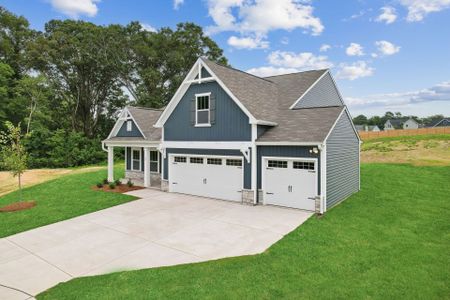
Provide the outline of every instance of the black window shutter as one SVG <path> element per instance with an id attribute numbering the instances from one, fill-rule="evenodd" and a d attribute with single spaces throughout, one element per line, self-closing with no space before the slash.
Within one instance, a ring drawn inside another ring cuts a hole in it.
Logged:
<path id="1" fill-rule="evenodd" d="M 190 113 L 190 117 L 191 125 L 195 125 L 195 115 L 196 111 L 195 107 L 196 101 L 195 96 L 191 101 Z"/>
<path id="2" fill-rule="evenodd" d="M 210 125 L 215 124 L 216 118 L 216 99 L 214 95 L 212 93 L 210 96 Z"/>

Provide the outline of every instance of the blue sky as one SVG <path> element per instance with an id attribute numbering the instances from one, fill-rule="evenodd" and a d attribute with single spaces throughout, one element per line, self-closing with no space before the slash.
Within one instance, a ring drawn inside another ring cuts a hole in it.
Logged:
<path id="1" fill-rule="evenodd" d="M 281 74 L 318 68 L 330 68 L 353 116 L 362 113 L 368 115 L 381 114 L 388 110 L 401 112 L 406 115 L 424 116 L 437 113 L 450 115 L 450 13 L 450 0 L 404 0 L 380 1 L 350 0 L 344 1 L 322 0 L 311 1 L 305 0 L 170 0 L 164 1 L 114 0 L 1 0 L 0 4 L 16 14 L 25 16 L 30 22 L 32 28 L 43 30 L 45 22 L 51 19 L 80 19 L 100 24 L 120 23 L 125 24 L 131 21 L 139 21 L 150 30 L 156 30 L 161 27 L 174 27 L 177 23 L 189 21 L 199 24 L 225 51 L 226 56 L 233 67 L 259 75 Z"/>

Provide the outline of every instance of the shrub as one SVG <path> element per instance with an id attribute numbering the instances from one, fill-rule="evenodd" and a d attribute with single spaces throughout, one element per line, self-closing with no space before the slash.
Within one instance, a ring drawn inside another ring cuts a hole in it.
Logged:
<path id="1" fill-rule="evenodd" d="M 103 184 L 108 184 L 108 182 L 109 184 L 108 179 L 104 178 L 106 179 L 103 179 Z"/>
<path id="2" fill-rule="evenodd" d="M 127 186 L 130 187 L 132 187 L 134 185 L 132 181 L 129 179 L 127 182 Z"/>
<path id="3" fill-rule="evenodd" d="M 111 189 L 115 189 L 116 188 L 116 184 L 114 182 L 110 182 L 112 183 L 109 183 L 109 188 Z"/>
<path id="4" fill-rule="evenodd" d="M 116 185 L 119 186 L 122 184 L 121 180 L 120 179 L 116 179 L 115 182 Z"/>
<path id="5" fill-rule="evenodd" d="M 102 188 L 103 187 L 103 183 L 100 182 L 95 185 L 99 188 Z"/>

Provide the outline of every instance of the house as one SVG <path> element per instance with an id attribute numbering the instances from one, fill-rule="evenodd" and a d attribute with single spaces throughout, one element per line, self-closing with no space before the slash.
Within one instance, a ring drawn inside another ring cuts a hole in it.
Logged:
<path id="1" fill-rule="evenodd" d="M 376 125 L 355 125 L 356 130 L 359 132 L 370 132 L 368 131 L 378 132 L 380 131 L 379 127 Z"/>
<path id="2" fill-rule="evenodd" d="M 406 129 L 418 129 L 419 127 L 419 123 L 412 118 L 408 117 L 403 117 L 405 118 L 395 118 L 389 119 L 385 122 L 384 129 L 385 130 Z"/>
<path id="3" fill-rule="evenodd" d="M 432 122 L 425 127 L 427 127 L 431 128 L 436 127 L 446 127 L 450 126 L 450 117 L 446 117 L 446 118 L 439 119 Z"/>
<path id="4" fill-rule="evenodd" d="M 103 141 L 104 150 L 108 152 L 108 180 L 113 180 L 113 155 L 115 147 L 126 147 L 126 177 L 143 183 L 144 187 L 160 187 L 163 191 L 196 195 L 249 204 L 269 204 L 295 208 L 322 213 L 359 190 L 360 178 L 360 140 L 351 118 L 329 70 L 317 70 L 262 78 L 232 68 L 219 65 L 204 58 L 199 58 L 190 71 L 167 106 L 163 111 L 130 107 L 124 109 L 107 139 Z"/>

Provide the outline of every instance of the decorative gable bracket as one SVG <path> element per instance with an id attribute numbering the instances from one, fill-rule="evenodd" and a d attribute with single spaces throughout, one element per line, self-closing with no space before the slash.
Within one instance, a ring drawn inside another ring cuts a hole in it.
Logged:
<path id="1" fill-rule="evenodd" d="M 250 148 L 241 148 L 240 150 L 241 152 L 245 158 L 248 164 L 249 163 L 251 162 L 251 155 Z"/>

